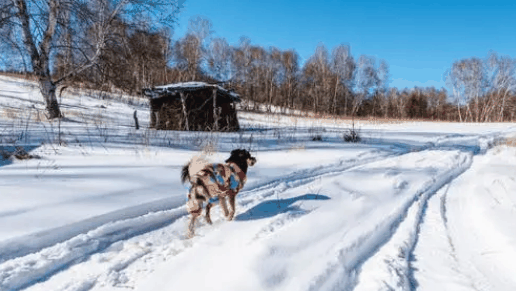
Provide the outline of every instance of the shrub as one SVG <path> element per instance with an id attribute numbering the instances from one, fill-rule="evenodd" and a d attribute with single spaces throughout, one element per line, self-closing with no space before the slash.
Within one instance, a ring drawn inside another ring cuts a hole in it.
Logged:
<path id="1" fill-rule="evenodd" d="M 344 134 L 343 138 L 345 142 L 352 142 L 354 143 L 359 142 L 362 140 L 358 131 L 354 129 L 349 129 L 348 132 L 344 133 Z"/>

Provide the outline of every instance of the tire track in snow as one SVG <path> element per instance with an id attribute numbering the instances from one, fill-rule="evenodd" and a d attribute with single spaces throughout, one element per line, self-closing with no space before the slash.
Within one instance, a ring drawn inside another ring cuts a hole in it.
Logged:
<path id="1" fill-rule="evenodd" d="M 398 210 L 386 218 L 372 230 L 357 239 L 350 245 L 342 245 L 336 260 L 328 267 L 326 271 L 317 278 L 310 290 L 398 290 L 412 290 L 410 274 L 410 258 L 417 241 L 419 226 L 425 210 L 428 199 L 440 189 L 463 173 L 472 165 L 472 153 L 460 153 L 460 160 L 457 167 L 447 171 L 428 182 L 410 199 L 404 202 Z M 395 282 L 385 282 L 384 279 L 393 279 Z M 361 282 L 368 283 L 361 286 Z"/>
<path id="2" fill-rule="evenodd" d="M 18 290 L 46 280 L 58 273 L 86 259 L 91 255 L 99 252 L 116 242 L 126 240 L 135 236 L 147 233 L 173 223 L 187 214 L 183 207 L 166 211 L 154 212 L 135 218 L 110 222 L 91 231 L 73 238 L 69 240 L 42 250 L 40 252 L 11 260 L 0 265 L 0 287 L 9 286 L 10 290 Z M 328 166 L 320 166 L 298 172 L 254 187 L 241 193 L 239 203 L 244 209 L 250 204 L 261 201 L 271 196 L 289 189 L 302 186 L 322 177 L 336 175 L 354 168 L 388 158 L 402 155 L 407 152 L 401 151 L 398 152 L 344 161 Z M 43 263 L 37 264 L 33 263 L 37 257 Z M 58 251 L 66 249 L 64 254 Z M 85 284 L 90 287 L 96 284 Z M 76 245 L 77 240 L 82 242 Z"/>
<path id="3" fill-rule="evenodd" d="M 446 236 L 449 252 L 453 258 L 457 270 L 467 279 L 468 287 L 478 290 L 515 290 L 514 263 L 516 259 L 513 231 L 515 209 L 511 199 L 514 192 L 514 149 L 501 146 L 484 157 L 476 157 L 474 167 L 451 185 L 449 192 L 443 197 L 441 206 L 442 232 Z M 447 268 L 441 268 L 437 273 L 447 274 Z M 418 271 L 419 278 L 425 279 L 425 274 Z M 419 253 L 424 253 L 424 248 L 420 248 Z M 504 183 L 509 180 L 509 184 Z"/>
<path id="4" fill-rule="evenodd" d="M 368 264 L 376 264 L 375 272 L 383 272 L 387 271 L 390 275 L 389 279 L 379 280 L 375 280 L 374 274 L 366 274 L 367 270 L 365 264 L 360 276 L 366 281 L 378 283 L 392 290 L 416 290 L 418 285 L 414 277 L 414 269 L 413 264 L 414 258 L 414 251 L 420 239 L 421 228 L 425 220 L 427 213 L 429 201 L 434 198 L 439 191 L 443 189 L 463 173 L 469 169 L 472 163 L 472 155 L 468 155 L 458 168 L 452 170 L 445 173 L 443 177 L 434 181 L 429 188 L 422 193 L 407 210 L 405 218 L 399 225 L 391 239 L 377 254 L 377 258 L 373 258 Z M 362 286 L 356 286 L 355 291 L 371 289 L 367 284 Z M 379 288 L 374 290 L 381 290 Z"/>
<path id="5" fill-rule="evenodd" d="M 410 275 L 414 289 L 431 290 L 480 291 L 475 286 L 471 277 L 462 271 L 456 254 L 455 247 L 451 239 L 447 225 L 446 210 L 446 199 L 448 191 L 453 181 L 438 191 L 439 192 L 428 200 L 428 207 L 422 219 L 418 239 L 413 251 L 413 260 L 411 260 Z"/>
<path id="6" fill-rule="evenodd" d="M 19 290 L 47 280 L 54 275 L 72 266 L 85 260 L 94 253 L 98 253 L 115 243 L 162 228 L 175 222 L 179 219 L 185 217 L 187 213 L 184 206 L 166 211 L 153 212 L 134 218 L 109 222 L 95 229 L 34 253 L 11 259 L 0 264 L 0 290 Z M 357 159 L 346 160 L 330 166 L 319 166 L 311 169 L 307 169 L 254 187 L 240 194 L 239 205 L 245 210 L 260 201 L 287 190 L 305 185 L 322 177 L 331 176 L 390 157 L 398 156 L 404 154 L 398 152 Z M 95 284 L 90 277 L 87 286 L 93 287 Z"/>
<path id="7" fill-rule="evenodd" d="M 122 240 L 145 233 L 149 231 L 169 224 L 186 214 L 185 209 L 181 208 L 167 211 L 152 213 L 136 218 L 120 221 L 108 223 L 96 229 L 80 235 L 66 241 L 44 249 L 38 252 L 21 257 L 6 261 L 0 265 L 0 290 L 17 290 L 22 289 L 39 282 L 47 279 L 54 274 L 65 269 L 71 265 L 83 260 L 93 253 L 99 252 L 116 242 Z"/>

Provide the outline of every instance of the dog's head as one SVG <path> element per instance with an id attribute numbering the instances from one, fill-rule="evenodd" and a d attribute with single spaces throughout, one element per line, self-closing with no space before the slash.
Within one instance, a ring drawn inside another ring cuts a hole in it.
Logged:
<path id="1" fill-rule="evenodd" d="M 232 151 L 231 150 L 230 158 L 228 158 L 228 161 L 232 160 L 233 161 L 240 161 L 245 163 L 249 166 L 253 166 L 256 162 L 256 158 L 252 156 L 251 155 L 248 150 L 242 149 L 237 149 Z"/>

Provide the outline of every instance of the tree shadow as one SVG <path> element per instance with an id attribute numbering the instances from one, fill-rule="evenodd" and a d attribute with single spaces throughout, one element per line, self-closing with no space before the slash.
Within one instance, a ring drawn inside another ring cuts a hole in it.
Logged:
<path id="1" fill-rule="evenodd" d="M 243 213 L 236 216 L 235 220 L 243 221 L 261 219 L 272 217 L 278 214 L 289 211 L 300 211 L 299 207 L 292 204 L 298 201 L 305 200 L 328 200 L 331 198 L 325 195 L 315 194 L 306 194 L 301 196 L 285 199 L 269 200 L 262 202 Z"/>
<path id="2" fill-rule="evenodd" d="M 34 145 L 14 146 L 10 146 L 0 145 L 0 167 L 8 165 L 12 163 L 12 159 L 16 158 L 19 159 L 25 159 L 38 158 L 40 157 L 29 154 L 29 152 L 33 150 L 39 146 Z"/>

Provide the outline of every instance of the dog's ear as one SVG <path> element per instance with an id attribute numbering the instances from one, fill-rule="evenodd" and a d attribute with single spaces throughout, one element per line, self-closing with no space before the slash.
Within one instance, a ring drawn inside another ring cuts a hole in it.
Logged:
<path id="1" fill-rule="evenodd" d="M 246 154 L 245 150 L 237 149 L 236 149 L 231 152 L 231 156 L 236 156 L 242 158 L 246 158 Z"/>

